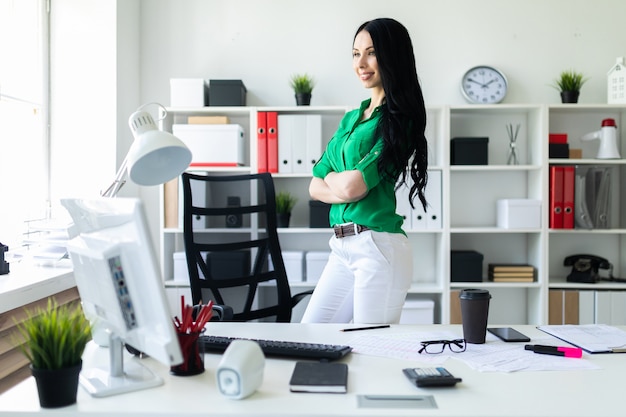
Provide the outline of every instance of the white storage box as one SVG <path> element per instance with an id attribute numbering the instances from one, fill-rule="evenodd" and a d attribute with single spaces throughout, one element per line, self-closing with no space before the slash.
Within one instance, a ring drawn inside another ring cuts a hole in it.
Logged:
<path id="1" fill-rule="evenodd" d="M 327 263 L 329 258 L 330 252 L 326 251 L 308 251 L 305 256 L 306 262 L 306 282 L 317 282 L 322 274 L 323 270 Z"/>
<path id="2" fill-rule="evenodd" d="M 244 132 L 242 126 L 235 124 L 214 125 L 190 124 L 174 124 L 171 132 L 188 146 L 192 153 L 192 160 L 190 166 L 236 166 L 245 164 Z"/>
<path id="3" fill-rule="evenodd" d="M 170 79 L 170 103 L 171 107 L 204 107 L 206 102 L 206 98 L 208 94 L 208 86 L 204 79 L 181 78 L 176 79 Z"/>
<path id="4" fill-rule="evenodd" d="M 434 300 L 406 300 L 402 312 L 400 320 L 400 324 L 434 324 Z"/>
<path id="5" fill-rule="evenodd" d="M 541 228 L 541 201 L 530 199 L 504 199 L 497 201 L 497 226 L 501 228 Z"/>
<path id="6" fill-rule="evenodd" d="M 304 279 L 304 251 L 283 251 L 282 254 L 284 264 L 289 282 L 302 282 Z"/>
<path id="7" fill-rule="evenodd" d="M 186 260 L 186 256 L 185 252 L 176 252 L 173 254 L 174 274 L 174 281 L 181 282 L 189 283 L 189 277 L 187 264 Z"/>

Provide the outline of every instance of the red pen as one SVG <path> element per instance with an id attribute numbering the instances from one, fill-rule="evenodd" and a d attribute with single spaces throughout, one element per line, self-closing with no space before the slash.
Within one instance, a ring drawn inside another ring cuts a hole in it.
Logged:
<path id="1" fill-rule="evenodd" d="M 525 350 L 529 350 L 539 354 L 545 354 L 558 356 L 562 356 L 572 358 L 582 358 L 582 348 L 570 347 L 551 346 L 543 345 L 525 345 Z"/>

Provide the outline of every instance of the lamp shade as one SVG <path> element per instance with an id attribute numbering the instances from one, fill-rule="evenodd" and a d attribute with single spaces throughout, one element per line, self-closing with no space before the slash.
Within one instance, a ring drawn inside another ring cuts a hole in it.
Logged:
<path id="1" fill-rule="evenodd" d="M 145 186 L 157 185 L 162 184 L 180 175 L 190 164 L 192 157 L 191 152 L 182 141 L 170 133 L 159 130 L 150 114 L 143 111 L 139 111 L 132 114 L 129 120 L 129 125 L 135 139 L 127 155 L 127 172 L 129 177 L 134 183 Z"/>

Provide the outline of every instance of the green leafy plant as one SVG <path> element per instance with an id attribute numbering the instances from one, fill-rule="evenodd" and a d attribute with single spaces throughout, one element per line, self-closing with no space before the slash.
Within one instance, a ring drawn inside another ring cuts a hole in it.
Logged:
<path id="1" fill-rule="evenodd" d="M 22 322 L 16 323 L 19 334 L 26 340 L 18 346 L 31 363 L 32 367 L 38 369 L 61 369 L 79 364 L 86 345 L 91 338 L 91 327 L 80 306 L 72 306 L 67 304 L 59 306 L 55 299 L 49 298 L 46 309 L 40 307 L 33 311 L 26 311 L 27 319 Z"/>
<path id="2" fill-rule="evenodd" d="M 555 80 L 554 87 L 560 91 L 579 91 L 585 82 L 589 79 L 585 78 L 583 74 L 572 70 L 562 71 L 559 77 Z"/>
<path id="3" fill-rule="evenodd" d="M 276 194 L 276 213 L 290 213 L 298 200 L 288 192 L 283 191 Z"/>
<path id="4" fill-rule="evenodd" d="M 296 94 L 311 94 L 315 83 L 312 77 L 307 74 L 296 74 L 291 77 L 291 86 Z"/>

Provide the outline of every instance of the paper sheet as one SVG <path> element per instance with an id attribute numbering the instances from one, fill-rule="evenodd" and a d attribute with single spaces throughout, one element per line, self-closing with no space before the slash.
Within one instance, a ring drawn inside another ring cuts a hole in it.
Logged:
<path id="1" fill-rule="evenodd" d="M 423 333 L 400 333 L 384 335 L 360 335 L 349 341 L 354 353 L 408 360 L 437 364 L 441 364 L 450 358 L 462 361 L 474 370 L 488 372 L 542 371 L 553 370 L 570 370 L 599 369 L 599 367 L 586 359 L 579 359 L 539 354 L 524 349 L 525 343 L 509 343 L 501 341 L 491 334 L 487 335 L 486 344 L 467 344 L 466 352 L 454 353 L 446 348 L 442 354 L 419 354 L 420 342 L 428 340 L 457 339 L 463 336 L 449 332 L 425 332 Z M 546 337 L 545 339 L 534 338 L 532 343 L 554 345 L 554 339 Z"/>
<path id="2" fill-rule="evenodd" d="M 610 353 L 608 352 L 622 353 L 626 353 L 626 333 L 622 330 L 612 326 L 601 324 L 590 324 L 588 325 L 558 325 L 538 326 L 537 328 L 562 340 L 581 348 L 590 353 Z"/>

